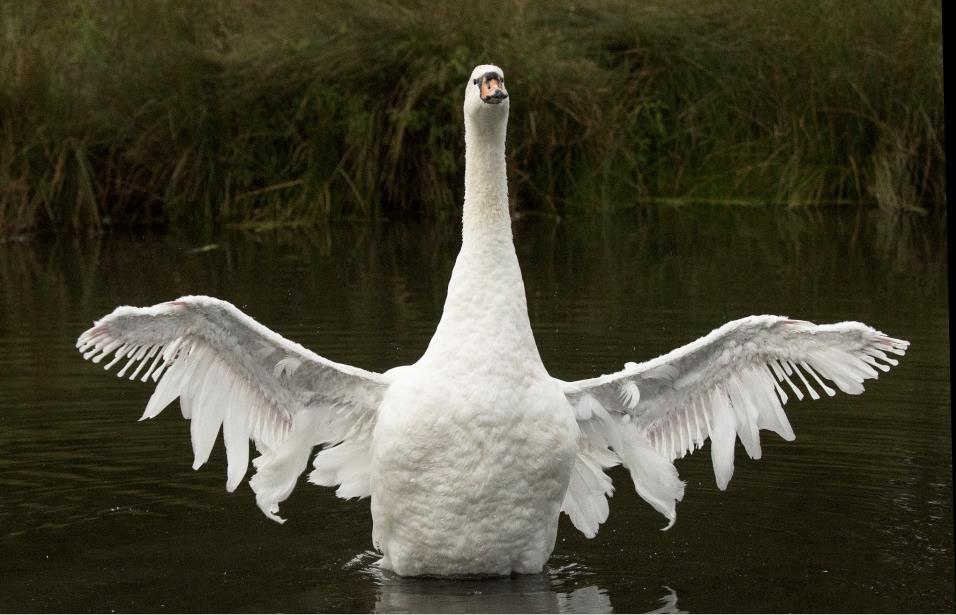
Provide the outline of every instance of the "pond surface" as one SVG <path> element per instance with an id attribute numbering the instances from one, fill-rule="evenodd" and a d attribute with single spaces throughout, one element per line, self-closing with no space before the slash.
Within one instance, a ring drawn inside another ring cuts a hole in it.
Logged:
<path id="1" fill-rule="evenodd" d="M 378 371 L 417 360 L 437 323 L 460 238 L 458 221 L 341 226 L 315 233 L 113 236 L 92 240 L 64 238 L 0 245 L 0 611 L 352 611 L 421 612 L 954 611 L 952 466 L 945 226 L 937 221 L 864 213 L 697 209 L 639 209 L 605 218 L 516 222 L 515 231 L 535 333 L 544 361 L 555 376 L 573 380 L 606 373 L 688 343 L 725 322 L 748 314 L 782 314 L 819 322 L 860 320 L 913 344 L 897 369 L 869 384 L 863 395 L 791 403 L 786 407 L 798 439 L 791 444 L 763 431 L 764 458 L 753 462 L 737 446 L 736 473 L 727 492 L 716 490 L 708 449 L 675 463 L 688 488 L 673 530 L 661 532 L 666 520 L 638 497 L 620 467 L 610 471 L 617 487 L 609 519 L 595 539 L 587 540 L 563 517 L 555 553 L 544 575 L 490 580 L 408 580 L 381 573 L 373 565 L 369 501 L 348 502 L 303 481 L 282 508 L 289 522 L 282 527 L 262 517 L 245 482 L 233 495 L 225 491 L 225 456 L 220 444 L 204 468 L 192 472 L 188 425 L 173 406 L 151 422 L 137 423 L 152 388 L 110 376 L 81 358 L 73 346 L 77 335 L 118 304 L 149 305 L 191 293 L 228 299 L 267 326 L 329 358 Z"/>

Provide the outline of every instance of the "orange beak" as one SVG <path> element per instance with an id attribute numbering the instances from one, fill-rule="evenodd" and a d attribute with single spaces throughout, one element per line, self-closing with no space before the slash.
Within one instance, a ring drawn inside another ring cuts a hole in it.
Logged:
<path id="1" fill-rule="evenodd" d="M 485 103 L 494 104 L 498 104 L 508 97 L 508 93 L 504 86 L 503 82 L 496 74 L 487 74 L 481 79 L 480 86 L 480 97 Z"/>

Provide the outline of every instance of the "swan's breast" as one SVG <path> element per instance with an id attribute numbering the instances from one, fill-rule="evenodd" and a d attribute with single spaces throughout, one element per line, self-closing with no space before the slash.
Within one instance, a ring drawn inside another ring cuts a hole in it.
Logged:
<path id="1" fill-rule="evenodd" d="M 403 562 L 423 562 L 412 573 L 462 571 L 480 564 L 486 573 L 514 570 L 521 558 L 543 562 L 552 547 L 559 509 L 568 483 L 576 449 L 577 426 L 570 407 L 550 379 L 510 378 L 508 383 L 487 373 L 472 376 L 439 376 L 438 371 L 414 369 L 393 384 L 382 405 L 374 436 L 371 485 L 375 544 L 384 551 L 397 571 Z"/>
<path id="2" fill-rule="evenodd" d="M 537 449 L 551 449 L 576 436 L 576 424 L 566 399 L 549 378 L 534 369 L 523 370 L 498 362 L 492 365 L 473 363 L 465 358 L 461 361 L 472 368 L 463 372 L 447 364 L 425 369 L 419 366 L 408 367 L 392 384 L 381 406 L 375 432 L 374 447 L 379 453 L 398 448 L 410 459 L 441 456 L 445 452 L 454 457 L 473 455 L 480 458 L 488 449 L 504 449 L 505 461 L 517 456 L 529 456 Z M 493 465 L 493 460 L 487 459 L 487 465 Z"/>

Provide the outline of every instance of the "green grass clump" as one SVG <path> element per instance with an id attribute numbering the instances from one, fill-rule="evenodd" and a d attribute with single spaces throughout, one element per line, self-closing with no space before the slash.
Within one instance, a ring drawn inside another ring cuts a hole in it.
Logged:
<path id="1" fill-rule="evenodd" d="M 519 211 L 552 213 L 607 209 L 645 199 L 803 204 L 851 203 L 893 208 L 945 208 L 945 189 L 940 6 L 932 1 L 674 0 L 529 3 L 511 0 L 483 3 L 434 3 L 415 0 L 314 2 L 123 0 L 36 2 L 0 4 L 0 231 L 13 234 L 42 227 L 96 229 L 107 223 L 310 224 L 334 218 L 392 215 L 453 216 L 460 206 L 463 173 L 462 94 L 471 67 L 489 61 L 505 68 L 513 101 L 508 153 L 513 206 Z"/>

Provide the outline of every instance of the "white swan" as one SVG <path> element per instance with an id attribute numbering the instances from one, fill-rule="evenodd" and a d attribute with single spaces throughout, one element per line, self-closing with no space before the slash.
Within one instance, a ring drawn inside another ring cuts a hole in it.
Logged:
<path id="1" fill-rule="evenodd" d="M 532 573 L 540 571 L 552 552 L 561 510 L 589 538 L 607 518 L 612 485 L 604 469 L 622 463 L 629 471 L 638 494 L 673 523 L 684 486 L 671 462 L 710 441 L 717 486 L 725 488 L 733 472 L 735 437 L 753 459 L 761 455 L 758 430 L 771 429 L 789 441 L 795 437 L 782 407 L 790 395 L 835 394 L 824 378 L 846 393 L 860 394 L 863 381 L 897 364 L 887 353 L 902 355 L 908 344 L 854 321 L 822 326 L 778 316 L 752 316 L 728 323 L 699 340 L 644 364 L 629 363 L 620 372 L 574 383 L 553 379 L 543 366 L 530 327 L 523 284 L 510 230 L 505 161 L 505 137 L 509 103 L 501 69 L 487 64 L 474 69 L 465 90 L 466 166 L 462 246 L 450 280 L 443 316 L 426 351 L 418 362 L 379 374 L 329 361 L 265 328 L 227 302 L 207 297 L 186 297 L 147 308 L 119 307 L 79 337 L 77 347 L 96 364 L 112 355 L 107 368 L 126 360 L 118 375 L 158 382 L 142 418 L 152 418 L 177 397 L 190 424 L 195 469 L 206 462 L 221 426 L 228 459 L 227 490 L 235 490 L 247 471 L 250 438 L 259 452 L 251 484 L 262 512 L 277 522 L 278 503 L 289 496 L 314 447 L 322 446 L 308 479 L 317 485 L 336 486 L 340 498 L 371 498 L 374 546 L 384 554 L 379 564 L 402 575 L 438 575 Z"/>

